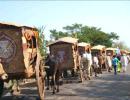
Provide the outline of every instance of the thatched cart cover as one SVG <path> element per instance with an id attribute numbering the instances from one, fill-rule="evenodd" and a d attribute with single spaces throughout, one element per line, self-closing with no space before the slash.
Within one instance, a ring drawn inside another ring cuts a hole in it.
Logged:
<path id="1" fill-rule="evenodd" d="M 105 46 L 101 45 L 96 45 L 98 46 L 93 46 L 91 49 L 92 55 L 98 54 L 102 54 L 104 52 L 105 54 L 106 50 Z"/>
<path id="2" fill-rule="evenodd" d="M 36 35 L 37 33 L 36 34 L 36 29 L 32 27 L 27 26 L 23 26 L 10 23 L 0 23 L 0 56 L 2 59 L 5 71 L 9 74 L 15 74 L 17 76 L 22 73 L 24 73 L 27 66 L 26 65 L 26 60 L 24 59 L 28 59 L 26 55 L 27 47 L 27 40 L 26 40 L 24 35 L 26 34 L 24 33 L 28 33 L 28 35 L 32 34 Z M 32 50 L 35 51 L 35 48 Z"/>
<path id="3" fill-rule="evenodd" d="M 93 49 L 97 50 L 101 50 L 105 49 L 105 46 L 101 45 L 96 45 L 98 46 L 94 46 L 90 49 L 95 50 Z"/>
<path id="4" fill-rule="evenodd" d="M 121 49 L 121 54 L 129 54 L 129 52 L 127 50 Z"/>
<path id="5" fill-rule="evenodd" d="M 62 37 L 64 38 L 59 38 L 59 39 L 47 45 L 49 46 L 57 43 L 62 42 L 73 44 L 77 44 L 78 40 L 78 39 L 70 37 Z"/>
<path id="6" fill-rule="evenodd" d="M 106 50 L 113 50 L 113 51 L 117 49 L 118 48 L 114 48 L 108 47 L 110 48 L 106 48 Z"/>
<path id="7" fill-rule="evenodd" d="M 85 47 L 86 46 L 90 46 L 90 43 L 80 42 L 82 43 L 78 43 L 78 46 Z"/>
<path id="8" fill-rule="evenodd" d="M 29 26 L 18 24 L 10 22 L 6 23 L 8 22 L 0 22 L 0 27 L 2 27 L 7 26 L 5 27 L 9 26 L 7 27 L 11 26 L 9 27 L 15 27 L 20 28 L 25 27 L 30 29 L 34 29 L 35 31 L 36 28 L 32 26 Z"/>
<path id="9" fill-rule="evenodd" d="M 62 68 L 64 69 L 68 69 L 78 66 L 76 65 L 77 63 L 76 64 L 77 58 L 77 50 L 78 52 L 77 47 L 77 45 L 78 39 L 70 37 L 63 37 L 65 38 L 60 38 L 60 39 L 54 42 L 49 45 L 50 51 L 50 53 L 56 57 L 59 57 L 62 64 Z"/>
<path id="10" fill-rule="evenodd" d="M 116 54 L 116 52 L 117 48 L 116 48 L 108 47 L 110 48 L 106 48 L 106 53 L 107 55 L 111 55 L 112 56 Z"/>
<path id="11" fill-rule="evenodd" d="M 67 42 L 68 43 L 72 43 L 73 44 L 78 42 L 78 39 L 77 38 L 67 37 L 62 37 L 64 38 L 60 38 L 59 41 Z"/>

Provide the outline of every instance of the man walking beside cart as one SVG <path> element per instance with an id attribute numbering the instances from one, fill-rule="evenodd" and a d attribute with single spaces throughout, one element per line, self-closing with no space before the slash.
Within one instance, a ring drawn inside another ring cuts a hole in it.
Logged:
<path id="1" fill-rule="evenodd" d="M 90 77 L 90 71 L 92 63 L 92 56 L 90 50 L 91 49 L 87 49 L 83 55 L 83 59 L 84 59 L 83 65 L 86 69 L 87 73 L 87 79 L 90 79 L 88 80 L 92 79 Z"/>
<path id="2" fill-rule="evenodd" d="M 93 64 L 94 65 L 92 65 L 95 73 L 95 77 L 97 77 L 99 65 L 98 56 L 96 53 L 92 58 Z"/>

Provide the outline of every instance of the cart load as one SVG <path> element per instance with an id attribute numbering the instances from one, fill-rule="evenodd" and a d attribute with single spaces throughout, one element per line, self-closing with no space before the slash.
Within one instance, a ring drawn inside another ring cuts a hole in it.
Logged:
<path id="1" fill-rule="evenodd" d="M 43 71 L 43 65 L 44 65 L 39 51 L 38 42 L 38 31 L 36 28 L 27 26 L 23 26 L 10 23 L 0 23 L 0 59 L 3 61 L 1 62 L 4 70 L 7 74 L 8 76 L 8 80 L 12 79 L 16 79 L 18 80 L 22 78 L 29 78 L 34 77 L 37 79 L 37 83 L 39 92 L 39 97 L 40 95 L 41 100 L 43 100 L 44 96 L 44 78 L 45 74 Z"/>
<path id="2" fill-rule="evenodd" d="M 69 69 L 76 68 L 78 66 L 77 61 L 78 51 L 77 42 L 78 44 L 78 39 L 70 37 L 65 37 L 61 38 L 50 44 L 49 45 L 50 54 L 55 56 L 56 58 L 57 56 L 62 64 L 61 69 Z"/>
<path id="3" fill-rule="evenodd" d="M 30 71 L 29 67 L 32 66 L 36 66 L 32 64 L 37 61 L 33 61 L 37 54 L 36 44 L 37 46 L 36 40 L 38 36 L 38 33 L 36 28 L 29 27 L 25 26 L 20 26 L 7 23 L 0 23 L 0 58 L 1 58 L 3 63 L 4 69 L 9 76 L 10 78 L 23 77 L 25 76 L 25 72 L 27 71 L 27 73 L 30 77 L 29 73 L 30 74 L 34 72 L 28 72 Z"/>

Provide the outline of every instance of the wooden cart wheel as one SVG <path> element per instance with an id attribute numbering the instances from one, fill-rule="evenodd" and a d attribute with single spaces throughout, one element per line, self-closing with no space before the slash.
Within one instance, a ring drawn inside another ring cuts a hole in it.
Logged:
<path id="1" fill-rule="evenodd" d="M 4 81 L 0 79 L 0 98 L 2 96 L 4 89 Z"/>
<path id="2" fill-rule="evenodd" d="M 43 68 L 44 64 L 43 66 L 43 61 L 40 60 L 40 57 L 37 57 L 36 67 L 35 68 L 36 72 L 36 76 L 38 89 L 39 94 L 40 98 L 40 100 L 44 100 L 45 84 L 45 73 Z"/>

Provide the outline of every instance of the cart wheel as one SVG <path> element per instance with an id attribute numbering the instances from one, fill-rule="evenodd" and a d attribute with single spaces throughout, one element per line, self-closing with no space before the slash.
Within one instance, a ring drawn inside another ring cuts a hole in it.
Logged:
<path id="1" fill-rule="evenodd" d="M 35 69 L 36 71 L 36 76 L 38 89 L 39 94 L 40 98 L 40 100 L 44 100 L 45 84 L 45 73 L 43 67 L 44 65 L 42 60 L 41 62 L 38 56 Z"/>
<path id="2" fill-rule="evenodd" d="M 2 96 L 4 88 L 4 81 L 0 79 L 0 98 Z"/>

